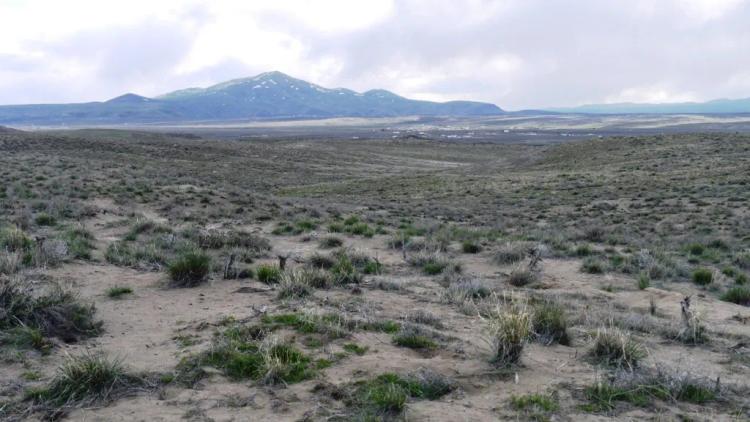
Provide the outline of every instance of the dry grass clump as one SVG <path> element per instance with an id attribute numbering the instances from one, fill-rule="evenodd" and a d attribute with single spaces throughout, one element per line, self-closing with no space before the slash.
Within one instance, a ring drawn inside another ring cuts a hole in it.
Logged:
<path id="1" fill-rule="evenodd" d="M 723 388 L 718 379 L 713 380 L 705 377 L 696 376 L 688 371 L 678 371 L 662 367 L 658 367 L 652 370 L 628 371 L 618 371 L 584 390 L 589 403 L 583 406 L 584 410 L 591 412 L 608 412 L 614 410 L 618 402 L 631 404 L 640 407 L 649 407 L 655 400 L 670 402 L 683 402 L 701 405 L 717 400 L 728 401 L 727 389 Z"/>
<path id="2" fill-rule="evenodd" d="M 530 284 L 534 282 L 538 279 L 538 273 L 532 270 L 525 266 L 520 266 L 513 269 L 509 276 L 508 281 L 510 284 L 516 287 L 523 287 Z"/>
<path id="3" fill-rule="evenodd" d="M 632 369 L 636 368 L 642 359 L 646 357 L 646 349 L 638 342 L 634 339 L 630 333 L 614 327 L 603 327 L 598 330 L 594 339 L 594 343 L 589 353 L 594 359 L 601 363 L 611 366 Z"/>
<path id="4" fill-rule="evenodd" d="M 443 293 L 443 300 L 448 303 L 461 305 L 467 302 L 471 302 L 489 297 L 494 292 L 489 286 L 482 282 L 474 279 L 470 279 L 468 280 L 463 280 L 450 284 Z"/>
<path id="5" fill-rule="evenodd" d="M 407 263 L 416 267 L 420 267 L 425 274 L 430 275 L 436 275 L 450 269 L 456 272 L 461 272 L 461 265 L 453 262 L 441 252 L 423 250 L 407 256 Z"/>
<path id="6" fill-rule="evenodd" d="M 430 312 L 420 309 L 407 313 L 404 318 L 407 321 L 419 324 L 428 325 L 438 329 L 444 328 L 440 317 Z"/>
<path id="7" fill-rule="evenodd" d="M 524 259 L 528 251 L 528 244 L 525 242 L 511 241 L 513 242 L 507 242 L 501 245 L 493 255 L 493 261 L 499 265 L 506 265 L 518 263 Z"/>
<path id="8" fill-rule="evenodd" d="M 55 337 L 66 342 L 74 342 L 100 333 L 103 324 L 94 320 L 95 306 L 81 303 L 76 296 L 56 285 L 47 287 L 42 293 L 36 292 L 29 284 L 16 280 L 0 279 L 0 330 L 5 330 L 17 327 L 27 327 L 38 330 L 46 337 Z"/>
<path id="9" fill-rule="evenodd" d="M 509 367 L 519 362 L 522 353 L 533 332 L 533 317 L 525 302 L 520 300 L 505 299 L 497 302 L 489 309 L 484 318 L 487 323 L 487 327 L 492 348 L 492 362 L 499 367 Z"/>
<path id="10" fill-rule="evenodd" d="M 304 298 L 311 295 L 313 291 L 313 284 L 321 284 L 321 280 L 325 280 L 322 283 L 325 287 L 330 284 L 327 278 L 321 276 L 320 270 L 308 269 L 293 269 L 282 272 L 278 285 L 278 292 L 277 297 L 280 299 L 297 299 Z"/>

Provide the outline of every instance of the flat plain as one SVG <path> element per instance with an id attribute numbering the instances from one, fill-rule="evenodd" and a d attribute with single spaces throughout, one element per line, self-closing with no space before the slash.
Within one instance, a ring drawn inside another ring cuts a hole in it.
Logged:
<path id="1" fill-rule="evenodd" d="M 446 133 L 415 126 L 408 131 L 377 128 L 306 137 L 300 129 L 264 137 L 268 127 L 246 132 L 168 128 L 157 131 L 93 130 L 0 133 L 0 420 L 339 420 L 747 420 L 750 416 L 748 377 L 750 373 L 750 135 L 728 132 L 600 133 L 584 127 L 579 137 L 555 127 L 553 143 L 535 134 L 492 143 L 494 128 L 481 131 L 457 126 Z"/>

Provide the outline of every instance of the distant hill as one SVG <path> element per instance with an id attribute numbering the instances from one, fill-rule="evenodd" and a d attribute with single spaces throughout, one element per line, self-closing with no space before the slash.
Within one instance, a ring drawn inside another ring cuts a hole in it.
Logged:
<path id="1" fill-rule="evenodd" d="M 566 113 L 614 114 L 679 114 L 683 113 L 702 114 L 727 114 L 750 113 L 750 98 L 744 99 L 721 99 L 705 102 L 665 103 L 661 104 L 635 103 L 595 104 L 566 108 L 557 108 L 545 109 L 548 111 Z"/>
<path id="2" fill-rule="evenodd" d="M 429 116 L 465 116 L 502 114 L 503 110 L 493 104 L 467 101 L 454 101 L 441 103 L 408 99 L 385 90 L 373 90 L 362 93 L 343 88 L 329 89 L 277 72 L 268 72 L 249 78 L 236 79 L 205 88 L 189 88 L 173 92 L 154 98 L 149 98 L 130 93 L 102 102 L 70 104 L 53 104 L 0 106 L 0 124 L 73 125 L 205 121 L 225 121 L 247 119 L 282 118 L 376 117 L 416 115 Z"/>

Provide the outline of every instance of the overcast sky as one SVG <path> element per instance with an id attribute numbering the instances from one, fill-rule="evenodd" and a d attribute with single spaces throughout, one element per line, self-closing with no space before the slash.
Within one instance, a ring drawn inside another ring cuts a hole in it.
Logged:
<path id="1" fill-rule="evenodd" d="M 298 0 L 208 1 L 144 0 L 113 1 L 55 0 L 42 1 L 0 0 L 0 104 L 100 101 L 128 92 L 151 96 L 190 86 L 205 86 L 274 69 L 328 87 L 346 87 L 360 91 L 381 87 L 409 97 L 432 100 L 469 99 L 493 102 L 506 109 L 573 105 L 604 102 L 665 102 L 750 97 L 750 0 Z"/>

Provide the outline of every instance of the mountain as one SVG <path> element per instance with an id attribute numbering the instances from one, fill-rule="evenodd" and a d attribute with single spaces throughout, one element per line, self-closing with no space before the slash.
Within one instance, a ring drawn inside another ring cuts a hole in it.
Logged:
<path id="1" fill-rule="evenodd" d="M 272 118 L 381 117 L 415 115 L 433 116 L 438 115 L 465 116 L 502 114 L 503 110 L 493 104 L 467 101 L 454 101 L 441 103 L 408 99 L 385 90 L 373 90 L 362 93 L 343 88 L 329 89 L 277 72 L 268 72 L 249 78 L 236 79 L 205 88 L 190 88 L 176 91 L 152 98 L 129 93 L 104 102 L 0 106 L 0 124 L 14 124 L 61 125 L 150 123 L 167 122 L 225 121 Z"/>
<path id="2" fill-rule="evenodd" d="M 750 98 L 744 99 L 721 99 L 705 102 L 666 103 L 660 104 L 621 103 L 613 104 L 595 104 L 566 108 L 557 108 L 547 109 L 546 111 L 560 112 L 564 113 L 605 114 L 681 114 L 685 113 L 692 114 L 727 114 L 750 113 Z"/>

